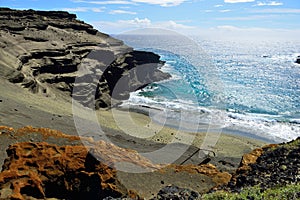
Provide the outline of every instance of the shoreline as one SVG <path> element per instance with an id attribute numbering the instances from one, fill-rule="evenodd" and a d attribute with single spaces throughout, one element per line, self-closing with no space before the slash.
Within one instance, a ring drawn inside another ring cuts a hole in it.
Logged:
<path id="1" fill-rule="evenodd" d="M 155 118 L 151 117 L 150 114 L 152 113 L 156 114 L 163 111 L 162 109 L 149 106 L 147 106 L 141 105 L 143 106 L 138 106 L 130 107 L 126 106 L 124 107 L 120 107 L 114 108 L 121 111 L 125 111 L 134 112 L 145 115 L 146 116 L 150 118 L 150 116 L 152 120 L 159 125 L 163 126 L 167 126 L 176 130 L 180 130 L 186 132 L 198 133 L 209 132 L 217 134 L 226 134 L 236 136 L 246 137 L 250 139 L 253 139 L 261 141 L 266 143 L 275 144 L 283 142 L 283 141 L 278 142 L 276 140 L 261 136 L 257 135 L 245 130 L 239 130 L 235 129 L 227 128 L 226 127 L 218 129 L 219 128 L 211 128 L 209 124 L 200 124 L 201 128 L 199 128 L 196 130 L 189 127 L 192 124 L 184 124 L 184 123 L 179 125 L 178 121 L 173 120 L 169 120 L 165 123 L 161 123 L 160 120 L 155 120 Z M 280 140 L 280 138 L 277 139 Z"/>
<path id="2" fill-rule="evenodd" d="M 137 150 L 151 152 L 164 146 L 171 143 L 175 146 L 180 146 L 180 144 L 188 144 L 189 147 L 194 148 L 186 152 L 186 156 L 191 155 L 196 148 L 201 148 L 206 136 L 218 136 L 217 134 L 211 133 L 194 133 L 176 129 L 166 126 L 162 126 L 154 122 L 146 114 L 148 113 L 142 113 L 123 111 L 116 108 L 109 110 L 99 110 L 95 112 L 97 118 L 97 122 L 102 128 L 105 134 L 114 142 L 125 148 L 131 148 Z M 0 120 L 1 125 L 9 126 L 15 128 L 20 128 L 25 126 L 42 127 L 58 130 L 70 135 L 79 135 L 75 126 L 71 100 L 67 101 L 58 95 L 54 98 L 31 94 L 30 92 L 10 83 L 0 85 L 1 93 L 0 98 L 2 101 L 0 104 L 1 114 L 2 118 Z M 218 155 L 219 160 L 227 159 L 232 160 L 238 165 L 243 154 L 248 153 L 252 150 L 268 144 L 266 142 L 238 135 L 222 133 L 212 148 Z M 3 153 L 6 149 L 5 144 L 9 146 L 10 142 L 3 140 L 2 145 Z M 89 116 L 82 113 L 80 116 L 83 120 L 89 120 Z M 201 158 L 195 158 L 195 164 Z M 44 104 L 45 100 L 49 103 Z M 7 137 L 2 134 L 3 138 Z"/>
<path id="3" fill-rule="evenodd" d="M 123 109 L 115 108 L 110 110 L 101 110 L 97 111 L 97 116 L 102 127 L 122 132 L 126 135 L 147 141 L 150 141 L 162 144 L 179 143 L 191 145 L 197 148 L 203 147 L 203 142 L 206 136 L 212 137 L 220 137 L 216 140 L 212 142 L 216 142 L 212 148 L 222 155 L 230 157 L 232 156 L 240 159 L 243 154 L 252 150 L 271 143 L 251 137 L 247 137 L 243 135 L 229 133 L 229 132 L 216 133 L 212 132 L 190 132 L 176 129 L 173 127 L 167 126 L 163 126 L 151 120 L 151 119 L 144 110 L 141 112 L 126 111 Z M 127 130 L 123 131 L 125 127 Z"/>

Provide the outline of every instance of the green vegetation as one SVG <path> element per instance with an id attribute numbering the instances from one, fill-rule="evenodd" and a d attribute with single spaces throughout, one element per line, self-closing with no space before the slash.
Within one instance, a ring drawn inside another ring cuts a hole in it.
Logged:
<path id="1" fill-rule="evenodd" d="M 275 188 L 269 189 L 262 191 L 259 186 L 256 186 L 245 189 L 240 193 L 231 193 L 222 191 L 218 191 L 214 193 L 208 194 L 203 195 L 202 199 L 205 200 L 295 200 L 300 199 L 300 183 L 295 185 L 279 186 Z"/>
<path id="2" fill-rule="evenodd" d="M 283 145 L 283 147 L 288 148 L 292 148 L 290 147 L 297 148 L 300 146 L 300 140 L 296 139 L 297 140 L 294 140 Z"/>

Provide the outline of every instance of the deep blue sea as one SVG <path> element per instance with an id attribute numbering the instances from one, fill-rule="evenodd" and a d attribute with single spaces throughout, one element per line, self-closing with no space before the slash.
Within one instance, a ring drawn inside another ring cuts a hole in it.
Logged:
<path id="1" fill-rule="evenodd" d="M 173 78 L 158 83 L 154 83 L 141 90 L 132 93 L 129 100 L 125 104 L 132 106 L 147 106 L 164 110 L 168 119 L 174 124 L 179 123 L 186 124 L 187 130 L 190 124 L 198 124 L 196 131 L 203 131 L 205 124 L 214 129 L 221 129 L 225 132 L 233 132 L 239 134 L 243 134 L 272 141 L 279 142 L 295 139 L 300 136 L 300 65 L 294 63 L 300 52 L 300 42 L 288 38 L 279 40 L 243 40 L 207 39 L 195 36 L 185 36 L 178 34 L 126 34 L 115 36 L 123 40 L 127 44 L 139 50 L 145 50 L 154 52 L 160 55 L 162 60 L 167 61 L 161 70 L 171 74 Z M 158 117 L 157 122 L 162 122 Z"/>

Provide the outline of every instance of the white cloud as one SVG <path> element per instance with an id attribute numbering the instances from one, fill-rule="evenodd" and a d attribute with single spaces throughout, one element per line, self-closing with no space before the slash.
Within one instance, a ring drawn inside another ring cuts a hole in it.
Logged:
<path id="1" fill-rule="evenodd" d="M 90 9 L 94 12 L 103 12 L 105 10 L 102 8 L 92 8 Z"/>
<path id="2" fill-rule="evenodd" d="M 239 17 L 228 17 L 216 18 L 217 20 L 224 21 L 249 21 L 254 20 L 271 19 L 275 19 L 277 17 L 281 17 L 277 15 L 249 15 L 251 16 Z"/>
<path id="3" fill-rule="evenodd" d="M 114 22 L 106 21 L 100 21 L 92 23 L 96 28 L 98 27 L 100 31 L 102 31 L 108 33 L 121 33 L 121 32 L 133 30 L 145 28 L 158 28 L 174 30 L 178 31 L 182 31 L 193 30 L 195 27 L 182 24 L 176 21 L 172 21 L 172 20 L 168 21 L 152 22 L 150 19 L 146 18 L 142 19 L 138 18 L 135 18 L 131 20 L 119 20 Z"/>
<path id="4" fill-rule="evenodd" d="M 123 0 L 116 0 L 100 1 L 96 1 L 80 0 L 72 0 L 73 2 L 78 3 L 87 3 L 91 4 L 104 5 L 126 5 L 135 4 L 134 2 Z"/>
<path id="5" fill-rule="evenodd" d="M 98 1 L 80 0 L 72 0 L 73 2 L 80 3 L 86 3 L 104 5 L 113 4 L 118 5 L 116 4 L 123 5 L 128 5 L 132 4 L 134 5 L 138 3 L 144 3 L 148 4 L 159 5 L 164 7 L 177 6 L 189 0 L 114 0 Z"/>
<path id="6" fill-rule="evenodd" d="M 224 0 L 225 3 L 242 3 L 253 2 L 256 0 Z"/>
<path id="7" fill-rule="evenodd" d="M 228 9 L 227 9 L 225 10 L 221 10 L 218 12 L 224 13 L 232 11 Z"/>
<path id="8" fill-rule="evenodd" d="M 139 27 L 143 27 L 143 28 L 147 27 L 151 25 L 151 20 L 150 20 L 147 18 L 142 19 L 136 18 L 132 19 L 134 20 L 120 20 L 116 23 L 120 23 L 121 26 L 133 26 L 139 28 Z"/>
<path id="9" fill-rule="evenodd" d="M 280 14 L 300 14 L 300 9 L 262 9 L 264 10 L 259 10 L 251 11 L 254 13 L 265 13 Z"/>
<path id="10" fill-rule="evenodd" d="M 92 22 L 92 25 L 99 30 L 106 33 L 115 33 L 113 34 L 119 33 L 130 30 L 142 28 L 146 28 L 150 26 L 152 21 L 147 18 L 142 19 L 138 18 L 134 18 L 136 19 L 128 20 L 119 20 L 114 22 L 112 21 L 102 21 Z"/>
<path id="11" fill-rule="evenodd" d="M 215 39 L 219 40 L 222 39 L 226 40 L 227 39 L 236 41 L 237 40 L 262 40 L 262 41 L 275 39 L 273 40 L 278 41 L 282 39 L 290 38 L 294 38 L 299 41 L 300 29 L 293 30 L 285 29 L 271 29 L 256 27 L 252 27 L 246 28 L 227 25 L 220 26 L 212 28 L 203 29 L 198 27 L 188 26 L 178 23 L 178 21 L 173 21 L 153 22 L 147 18 L 142 19 L 136 18 L 132 20 L 121 20 L 113 22 L 107 21 L 102 21 L 91 23 L 102 32 L 110 33 L 119 34 L 130 31 L 134 33 L 139 33 L 139 30 L 142 30 L 146 27 L 148 31 L 147 34 L 154 34 L 158 33 L 156 29 L 172 30 L 181 34 L 193 36 L 197 35 L 197 38 L 201 37 L 205 39 Z M 153 27 L 153 32 L 150 31 Z M 141 33 L 146 33 L 143 31 L 141 31 Z"/>
<path id="12" fill-rule="evenodd" d="M 219 7 L 223 7 L 223 5 L 219 4 L 218 5 L 214 5 L 214 7 L 218 8 Z"/>
<path id="13" fill-rule="evenodd" d="M 61 10 L 69 12 L 86 12 L 89 10 L 85 7 L 77 7 L 75 8 L 62 8 Z"/>
<path id="14" fill-rule="evenodd" d="M 225 31 L 233 31 L 242 30 L 240 28 L 233 26 L 228 25 L 224 25 L 222 26 L 218 26 L 214 29 Z"/>
<path id="15" fill-rule="evenodd" d="M 82 7 L 77 7 L 75 8 L 63 8 L 60 10 L 71 12 L 92 12 L 90 11 L 95 12 L 104 12 L 104 8 L 98 8 Z"/>
<path id="16" fill-rule="evenodd" d="M 254 6 L 279 6 L 283 5 L 283 3 L 274 1 L 268 2 L 259 2 L 261 1 L 257 2 L 258 3 Z"/>
<path id="17" fill-rule="evenodd" d="M 135 12 L 123 10 L 113 10 L 108 13 L 110 14 L 124 14 L 134 15 L 138 14 Z"/>
<path id="18" fill-rule="evenodd" d="M 219 26 L 206 31 L 206 36 L 208 37 L 221 39 L 228 39 L 236 41 L 237 40 L 241 40 L 245 39 L 249 41 L 250 40 L 274 40 L 278 41 L 280 40 L 284 40 L 287 38 L 296 38 L 294 39 L 299 41 L 298 36 L 300 33 L 300 29 L 291 30 L 287 29 L 271 29 L 256 27 L 252 27 L 244 28 L 227 25 L 222 25 L 224 26 Z"/>
<path id="19" fill-rule="evenodd" d="M 171 20 L 169 21 L 160 22 L 153 24 L 153 27 L 160 28 L 164 28 L 173 30 L 184 29 L 192 29 L 196 27 L 190 26 L 186 26 L 188 25 L 181 24 L 177 22 Z"/>
<path id="20" fill-rule="evenodd" d="M 164 7 L 177 6 L 187 1 L 188 0 L 131 0 L 134 2 L 141 3 L 145 3 L 159 5 Z"/>

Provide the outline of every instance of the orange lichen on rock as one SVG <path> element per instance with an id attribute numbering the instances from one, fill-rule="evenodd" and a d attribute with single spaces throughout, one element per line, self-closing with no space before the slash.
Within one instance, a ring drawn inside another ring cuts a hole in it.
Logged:
<path id="1" fill-rule="evenodd" d="M 83 199 L 96 198 L 100 199 L 109 196 L 116 197 L 120 197 L 128 194 L 128 192 L 119 182 L 116 178 L 116 170 L 97 160 L 90 154 L 88 149 L 83 146 L 61 146 L 51 145 L 45 142 L 37 143 L 32 143 L 27 142 L 11 145 L 7 151 L 9 157 L 5 161 L 2 173 L 0 173 L 0 199 L 24 199 L 28 196 L 39 199 L 50 198 L 66 198 L 77 199 L 81 197 Z M 130 192 L 131 196 L 134 195 Z"/>
<path id="2" fill-rule="evenodd" d="M 238 169 L 240 171 L 245 171 L 249 169 L 251 167 L 248 165 L 255 163 L 258 158 L 262 155 L 263 151 L 263 149 L 262 148 L 258 148 L 256 149 L 255 149 L 251 152 L 247 154 L 244 154 L 241 161 L 240 165 Z"/>
<path id="3" fill-rule="evenodd" d="M 273 148 L 279 146 L 276 144 L 268 144 L 261 148 L 258 148 L 253 150 L 249 153 L 243 155 L 242 159 L 239 166 L 236 170 L 235 174 L 233 174 L 232 178 L 229 183 L 231 185 L 236 185 L 237 179 L 237 175 L 240 174 L 245 174 L 245 175 L 252 169 L 251 166 L 252 165 L 256 163 L 258 158 L 261 157 L 265 150 L 269 148 Z"/>
<path id="4" fill-rule="evenodd" d="M 149 168 L 150 171 L 160 168 L 160 166 L 152 164 L 152 162 L 145 158 L 141 156 L 135 150 L 121 148 L 111 143 L 106 142 L 102 140 L 96 141 L 89 137 L 83 137 L 71 135 L 66 134 L 60 131 L 47 128 L 36 128 L 29 126 L 24 127 L 16 130 L 12 128 L 4 126 L 0 126 L 0 131 L 3 130 L 13 132 L 14 137 L 22 136 L 28 134 L 28 135 L 32 134 L 37 133 L 42 136 L 42 141 L 47 141 L 48 138 L 62 139 L 66 139 L 72 141 L 83 141 L 79 144 L 85 144 L 88 149 L 93 147 L 90 151 L 91 154 L 96 157 L 103 162 L 107 164 L 112 163 L 128 162 L 145 168 Z"/>
<path id="5" fill-rule="evenodd" d="M 278 144 L 271 144 L 267 145 L 263 146 L 265 147 L 255 149 L 251 152 L 247 154 L 244 154 L 241 161 L 239 166 L 237 170 L 238 171 L 246 171 L 250 169 L 251 168 L 250 165 L 256 163 L 257 159 L 262 155 L 265 149 L 274 148 L 278 147 Z"/>
<path id="6" fill-rule="evenodd" d="M 287 143 L 275 144 L 268 145 L 258 149 L 253 150 L 251 153 L 244 155 L 239 167 L 236 171 L 228 185 L 228 189 L 232 191 L 238 191 L 242 188 L 250 187 L 259 185 L 262 191 L 268 188 L 273 188 L 284 185 L 295 184 L 299 182 L 299 167 L 300 137 L 294 140 Z"/>
<path id="7" fill-rule="evenodd" d="M 187 172 L 193 174 L 202 174 L 212 178 L 212 181 L 218 186 L 226 184 L 230 181 L 231 177 L 231 176 L 229 173 L 225 172 L 220 172 L 214 165 L 210 164 L 204 164 L 202 165 L 169 165 L 168 168 L 174 168 L 176 173 L 181 172 Z"/>
<path id="8" fill-rule="evenodd" d="M 213 164 L 191 165 L 166 165 L 154 164 L 134 150 L 121 148 L 111 143 L 103 141 L 95 141 L 90 138 L 67 135 L 59 131 L 43 128 L 34 128 L 29 126 L 17 130 L 7 127 L 0 127 L 0 131 L 11 132 L 17 139 L 27 135 L 40 135 L 39 140 L 52 138 L 46 142 L 27 142 L 12 144 L 7 150 L 8 157 L 4 163 L 2 172 L 0 174 L 0 199 L 17 199 L 21 200 L 30 197 L 30 199 L 43 199 L 47 198 L 68 199 L 102 199 L 109 196 L 116 197 L 120 197 L 124 196 L 136 199 L 140 198 L 137 193 L 131 190 L 127 190 L 121 183 L 122 181 L 117 178 L 117 166 L 124 164 L 136 165 L 148 172 L 161 173 L 169 172 L 176 173 L 179 177 L 182 172 L 186 175 L 197 174 L 201 177 L 207 177 L 210 183 L 214 188 L 228 183 L 231 177 L 230 173 L 224 172 L 220 172 Z M 58 143 L 52 141 L 54 138 L 56 142 L 63 138 L 71 141 Z"/>
<path id="9" fill-rule="evenodd" d="M 7 133 L 14 133 L 15 131 L 13 128 L 5 126 L 0 126 L 0 134 Z"/>
<path id="10" fill-rule="evenodd" d="M 90 151 L 92 155 L 96 157 L 99 161 L 100 160 L 109 165 L 115 163 L 130 163 L 146 169 L 150 172 L 151 171 L 158 170 L 162 166 L 153 164 L 151 161 L 143 157 L 134 150 L 121 148 L 111 143 L 109 143 L 99 140 L 101 141 L 94 142 L 94 148 Z"/>
<path id="11" fill-rule="evenodd" d="M 82 139 L 78 136 L 64 134 L 64 133 L 60 131 L 47 128 L 35 128 L 30 126 L 26 126 L 16 130 L 16 134 L 22 134 L 35 133 L 39 133 L 43 135 L 44 139 L 48 138 L 49 137 L 63 138 L 73 140 L 78 140 Z"/>

